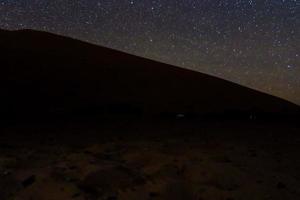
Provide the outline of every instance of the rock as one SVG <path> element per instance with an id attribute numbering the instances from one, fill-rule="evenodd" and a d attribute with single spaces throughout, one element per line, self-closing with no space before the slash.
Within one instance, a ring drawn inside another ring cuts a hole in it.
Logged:
<path id="1" fill-rule="evenodd" d="M 81 194 L 80 193 L 76 193 L 72 195 L 72 198 L 76 198 L 81 196 Z"/>
<path id="2" fill-rule="evenodd" d="M 4 176 L 11 174 L 11 171 L 5 170 L 4 172 L 3 170 L 3 175 L 6 175 Z"/>
<path id="3" fill-rule="evenodd" d="M 77 185 L 82 191 L 91 196 L 98 197 L 102 197 L 108 195 L 117 193 L 120 190 L 126 190 L 145 183 L 145 179 L 139 172 L 135 171 L 123 166 L 114 167 L 109 169 L 102 169 L 98 171 L 94 172 L 90 174 L 82 181 Z"/>
<path id="4" fill-rule="evenodd" d="M 36 179 L 35 175 L 33 175 L 29 177 L 22 181 L 22 186 L 25 188 L 33 184 L 36 180 Z"/>
<path id="5" fill-rule="evenodd" d="M 286 187 L 286 185 L 284 183 L 280 182 L 278 182 L 277 187 L 279 189 L 285 189 Z"/>
<path id="6" fill-rule="evenodd" d="M 109 196 L 105 199 L 110 200 L 117 200 L 118 199 L 117 196 Z"/>
<path id="7" fill-rule="evenodd" d="M 150 192 L 149 195 L 150 198 L 154 198 L 159 196 L 159 193 L 155 192 Z"/>

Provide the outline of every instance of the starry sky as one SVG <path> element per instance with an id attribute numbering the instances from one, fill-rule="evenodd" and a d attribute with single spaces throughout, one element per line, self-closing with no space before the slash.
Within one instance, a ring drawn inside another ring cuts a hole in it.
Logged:
<path id="1" fill-rule="evenodd" d="M 51 32 L 68 36 L 89 42 L 167 63 L 195 70 L 216 76 L 284 98 L 300 105 L 300 0 L 0 0 L 0 28 L 13 30 L 18 29 L 33 29 Z"/>

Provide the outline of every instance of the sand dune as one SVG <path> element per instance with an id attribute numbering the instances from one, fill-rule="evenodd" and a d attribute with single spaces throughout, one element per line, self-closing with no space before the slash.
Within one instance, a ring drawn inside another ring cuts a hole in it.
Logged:
<path id="1" fill-rule="evenodd" d="M 81 116 L 104 115 L 131 115 L 136 116 L 169 115 L 173 116 L 179 114 L 194 116 L 235 116 L 239 118 L 247 118 L 254 113 L 259 116 L 269 113 L 269 117 L 280 115 L 299 113 L 299 107 L 286 101 L 224 80 L 200 73 L 176 67 L 90 44 L 68 38 L 47 33 L 28 30 L 11 32 L 7 31 L 0 31 L 0 42 L 1 64 L 0 74 L 1 82 L 1 113 L 7 116 L 25 118 L 34 117 L 40 119 L 44 116 L 56 115 Z"/>

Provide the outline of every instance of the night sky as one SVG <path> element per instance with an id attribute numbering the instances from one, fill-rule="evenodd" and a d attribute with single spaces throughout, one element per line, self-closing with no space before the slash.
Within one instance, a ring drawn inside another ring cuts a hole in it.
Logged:
<path id="1" fill-rule="evenodd" d="M 300 104 L 300 0 L 0 0 L 0 29 L 34 29 L 52 32 L 68 36 L 133 54 L 184 67 L 210 74 L 236 82 L 246 86 L 270 93 Z"/>

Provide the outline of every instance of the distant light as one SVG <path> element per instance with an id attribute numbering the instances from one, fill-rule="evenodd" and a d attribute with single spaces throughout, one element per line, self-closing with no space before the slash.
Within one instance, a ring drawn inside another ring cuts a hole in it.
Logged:
<path id="1" fill-rule="evenodd" d="M 177 113 L 176 118 L 184 118 L 186 116 L 183 114 L 178 114 Z"/>

